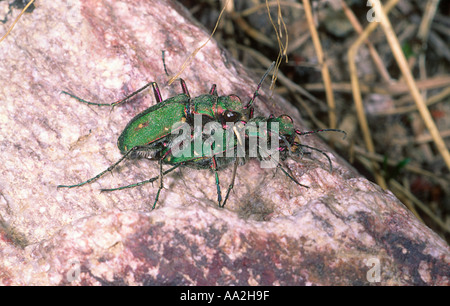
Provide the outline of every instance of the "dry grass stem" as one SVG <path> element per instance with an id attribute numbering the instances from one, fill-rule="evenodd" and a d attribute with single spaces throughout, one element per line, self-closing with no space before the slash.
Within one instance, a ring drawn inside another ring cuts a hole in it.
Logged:
<path id="1" fill-rule="evenodd" d="M 379 0 L 373 0 L 375 10 L 380 19 L 384 31 L 387 39 L 401 72 L 407 83 L 420 114 L 431 135 L 438 150 L 442 156 L 448 168 L 450 169 L 450 153 L 447 148 L 425 103 L 416 85 L 410 69 L 409 70 L 408 64 L 401 47 L 393 30 L 389 20 L 384 11 Z"/>
<path id="2" fill-rule="evenodd" d="M 332 88 L 331 77 L 329 71 L 327 61 L 326 63 L 325 58 L 320 41 L 318 33 L 315 26 L 311 8 L 310 1 L 308 0 L 303 0 L 303 2 L 305 13 L 312 39 L 316 52 L 323 79 L 327 99 L 329 118 L 329 128 L 336 128 L 337 124 L 336 113 L 336 109 L 334 95 Z"/>

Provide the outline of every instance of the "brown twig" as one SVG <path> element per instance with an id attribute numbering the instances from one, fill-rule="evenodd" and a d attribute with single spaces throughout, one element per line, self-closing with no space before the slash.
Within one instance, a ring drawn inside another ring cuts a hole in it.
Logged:
<path id="1" fill-rule="evenodd" d="M 381 25 L 384 31 L 389 44 L 399 67 L 406 82 L 407 83 L 420 114 L 425 124 L 431 135 L 438 150 L 442 156 L 448 168 L 450 169 L 450 153 L 446 147 L 445 143 L 440 135 L 438 130 L 426 105 L 415 83 L 415 81 L 409 68 L 404 54 L 390 23 L 383 9 L 379 0 L 373 0 L 374 8 L 376 13 L 380 19 Z"/>
<path id="2" fill-rule="evenodd" d="M 409 92 L 409 89 L 406 83 L 400 82 L 393 82 L 389 84 L 375 84 L 367 85 L 363 83 L 359 82 L 360 88 L 361 93 L 376 93 L 389 95 L 394 96 L 401 95 Z M 416 82 L 417 87 L 421 90 L 426 90 L 442 88 L 442 87 L 446 88 L 450 87 L 450 75 L 445 75 L 441 76 L 431 77 L 424 80 L 420 80 Z M 332 86 L 333 91 L 346 92 L 352 92 L 352 85 L 349 83 L 340 83 L 334 82 Z M 324 91 L 324 83 L 308 83 L 303 85 L 304 88 L 309 91 Z"/>
<path id="3" fill-rule="evenodd" d="M 325 58 L 317 31 L 315 26 L 311 8 L 310 1 L 308 0 L 303 0 L 303 4 L 307 21 L 311 35 L 312 40 L 315 48 L 323 79 L 325 86 L 325 90 L 327 99 L 329 118 L 329 124 L 330 128 L 336 128 L 337 124 L 336 113 L 336 109 L 334 97 L 328 65 L 325 60 Z"/>
<path id="4" fill-rule="evenodd" d="M 323 102 L 312 95 L 306 90 L 299 85 L 295 83 L 287 77 L 280 71 L 278 74 L 278 80 L 290 90 L 293 92 L 297 92 L 301 94 L 312 101 L 322 105 L 325 102 Z M 272 61 L 259 52 L 251 48 L 241 45 L 236 45 L 237 48 L 243 50 L 250 55 L 259 62 L 265 67 L 269 67 L 271 65 Z"/>
<path id="5" fill-rule="evenodd" d="M 239 28 L 243 31 L 250 37 L 254 39 L 262 44 L 267 46 L 273 48 L 275 47 L 275 43 L 270 38 L 263 34 L 259 31 L 248 24 L 241 16 L 241 15 L 233 11 L 230 15 L 233 20 Z"/>
<path id="6" fill-rule="evenodd" d="M 34 0 L 31 0 L 24 8 L 14 21 L 13 23 L 8 30 L 0 39 L 0 43 L 7 37 L 14 27 L 16 23 L 17 23 L 20 18 L 29 7 L 33 4 Z"/>
<path id="7" fill-rule="evenodd" d="M 423 212 L 429 217 L 440 227 L 448 233 L 450 233 L 450 227 L 446 224 L 429 209 L 423 202 L 418 199 L 405 187 L 401 185 L 401 184 L 394 180 L 390 182 L 394 188 L 402 193 L 406 196 Z"/>
<path id="8" fill-rule="evenodd" d="M 380 74 L 384 81 L 388 83 L 392 80 L 381 58 L 371 42 L 366 39 L 365 43 L 369 49 L 369 51 L 376 66 Z M 344 0 L 341 0 L 341 4 L 344 12 L 357 33 L 361 34 L 363 30 L 361 25 L 351 9 L 349 8 Z"/>
<path id="9" fill-rule="evenodd" d="M 363 135 L 367 150 L 371 153 L 375 153 L 375 148 L 372 139 L 366 116 L 365 115 L 358 78 L 356 64 L 356 58 L 357 52 L 360 46 L 375 29 L 378 25 L 378 22 L 372 22 L 362 33 L 348 51 L 349 65 L 352 88 L 353 96 L 358 118 Z M 384 178 L 380 173 L 378 165 L 376 162 L 372 162 L 372 167 L 376 181 L 382 188 L 387 189 L 387 185 Z M 386 6 L 386 11 L 388 11 L 396 5 L 399 0 L 391 0 Z"/>
<path id="10" fill-rule="evenodd" d="M 283 6 L 290 7 L 294 9 L 301 9 L 303 8 L 301 4 L 283 1 L 269 1 L 265 3 L 267 4 L 259 4 L 249 8 L 242 11 L 239 15 L 243 17 L 248 16 L 255 13 L 264 8 L 268 5 L 269 6 Z"/>

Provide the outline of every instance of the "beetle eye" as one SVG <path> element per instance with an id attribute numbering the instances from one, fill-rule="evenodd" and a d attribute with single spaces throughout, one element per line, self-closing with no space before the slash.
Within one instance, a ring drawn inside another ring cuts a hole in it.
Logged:
<path id="1" fill-rule="evenodd" d="M 224 116 L 225 122 L 236 122 L 239 118 L 239 113 L 237 112 L 226 110 L 223 115 Z"/>

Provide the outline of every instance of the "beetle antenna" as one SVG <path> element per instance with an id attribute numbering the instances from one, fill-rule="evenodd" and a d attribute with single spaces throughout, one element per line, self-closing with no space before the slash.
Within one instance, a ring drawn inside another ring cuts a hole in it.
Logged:
<path id="1" fill-rule="evenodd" d="M 264 80 L 273 68 L 275 66 L 275 62 L 272 62 L 271 66 L 269 68 L 265 73 L 261 79 L 257 87 L 257 88 L 254 93 L 252 98 L 251 99 L 244 108 L 245 109 L 249 109 L 247 108 L 251 107 L 254 102 L 256 98 L 259 94 L 259 90 L 261 87 Z"/>
<path id="2" fill-rule="evenodd" d="M 305 144 L 295 143 L 298 146 L 310 149 L 318 152 L 322 154 L 327 158 L 328 162 L 329 162 L 330 171 L 331 173 L 333 169 L 332 166 L 332 162 L 329 156 L 323 151 L 317 148 L 306 145 Z M 303 155 L 304 152 L 301 150 Z"/>
<path id="3" fill-rule="evenodd" d="M 344 135 L 343 139 L 345 139 L 347 135 L 347 133 L 345 131 L 337 129 L 322 129 L 318 130 L 302 132 L 298 130 L 294 130 L 296 131 L 294 132 L 300 136 L 311 134 L 313 134 L 317 133 L 330 131 L 343 133 Z"/>

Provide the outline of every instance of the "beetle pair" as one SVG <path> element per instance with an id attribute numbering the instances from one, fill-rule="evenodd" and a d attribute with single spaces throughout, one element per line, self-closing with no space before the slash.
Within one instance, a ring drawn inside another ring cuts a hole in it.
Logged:
<path id="1" fill-rule="evenodd" d="M 151 86 L 157 103 L 134 117 L 127 125 L 118 139 L 118 147 L 123 155 L 118 161 L 94 177 L 75 185 L 58 185 L 67 188 L 79 187 L 94 181 L 113 169 L 125 159 L 133 154 L 143 155 L 159 162 L 160 173 L 157 177 L 138 183 L 111 189 L 102 189 L 102 191 L 111 191 L 134 187 L 159 180 L 159 186 L 152 209 L 154 209 L 163 186 L 163 176 L 181 166 L 200 169 L 212 169 L 215 174 L 219 207 L 224 207 L 233 187 L 238 165 L 246 162 L 250 156 L 246 152 L 242 157 L 237 157 L 238 145 L 253 137 L 266 143 L 267 136 L 274 136 L 282 142 L 275 148 L 281 155 L 282 161 L 290 154 L 303 154 L 303 147 L 317 150 L 327 157 L 331 166 L 331 161 L 327 155 L 320 150 L 299 143 L 296 136 L 325 131 L 336 131 L 346 133 L 340 130 L 328 129 L 303 133 L 294 129 L 292 118 L 286 115 L 278 117 L 253 117 L 253 105 L 263 81 L 273 67 L 273 63 L 262 78 L 249 102 L 245 106 L 237 95 L 217 96 L 216 85 L 212 86 L 208 94 L 204 94 L 197 97 L 191 98 L 185 82 L 180 78 L 182 93 L 168 99 L 163 100 L 160 90 L 155 82 L 149 83 L 119 101 L 109 104 L 89 102 L 67 92 L 62 92 L 80 101 L 90 105 L 115 107 L 126 102 L 139 93 Z M 212 144 L 211 149 L 200 153 L 195 151 L 192 146 L 188 146 L 189 154 L 174 154 L 175 143 L 177 131 L 188 125 L 188 142 L 205 138 L 203 132 L 195 134 L 194 120 L 195 116 L 200 116 L 206 122 L 217 123 L 228 132 L 234 126 L 231 134 L 234 145 L 217 150 L 217 144 Z M 218 171 L 234 162 L 232 178 L 223 202 Z M 263 148 L 258 145 L 258 154 L 254 156 L 260 160 L 274 160 L 270 154 L 263 154 Z M 244 128 L 253 124 L 265 124 L 266 128 L 255 132 Z M 300 186 L 307 187 L 299 183 L 275 160 L 276 166 L 282 170 L 287 176 Z M 172 165 L 170 169 L 163 171 L 163 164 Z M 273 132 L 272 125 L 277 125 L 279 131 Z"/>

